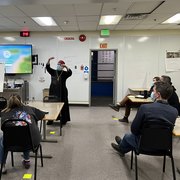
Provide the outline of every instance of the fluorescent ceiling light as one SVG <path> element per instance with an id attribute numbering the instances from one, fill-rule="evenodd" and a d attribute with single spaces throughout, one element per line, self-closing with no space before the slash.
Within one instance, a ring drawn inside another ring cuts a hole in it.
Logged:
<path id="1" fill-rule="evenodd" d="M 118 24 L 118 23 L 122 17 L 121 15 L 110 15 L 106 16 L 101 16 L 101 18 L 99 24 L 100 25 L 114 25 Z"/>
<path id="2" fill-rule="evenodd" d="M 180 13 L 179 13 L 175 15 L 163 22 L 163 24 L 165 24 L 178 23 L 176 24 L 180 23 Z"/>
<path id="3" fill-rule="evenodd" d="M 56 22 L 50 17 L 33 17 L 31 18 L 41 26 L 57 26 Z"/>

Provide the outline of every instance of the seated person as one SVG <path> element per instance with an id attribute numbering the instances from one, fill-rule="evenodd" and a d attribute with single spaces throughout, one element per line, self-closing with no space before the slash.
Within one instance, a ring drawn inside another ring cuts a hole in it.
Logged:
<path id="1" fill-rule="evenodd" d="M 167 83 L 171 85 L 173 89 L 173 93 L 172 94 L 168 100 L 168 102 L 171 106 L 175 107 L 178 111 L 179 116 L 180 114 L 179 99 L 178 95 L 177 95 L 175 87 L 172 85 L 171 78 L 169 76 L 163 75 L 160 77 L 160 80 Z"/>
<path id="2" fill-rule="evenodd" d="M 30 126 L 32 134 L 33 142 L 38 145 L 41 140 L 41 135 L 39 131 L 39 129 L 37 125 L 37 121 L 43 119 L 46 113 L 36 108 L 24 105 L 21 100 L 20 96 L 15 94 L 16 95 L 11 95 L 8 101 L 7 106 L 1 113 L 1 124 L 6 120 L 12 118 L 16 118 L 26 120 L 29 124 L 30 122 Z M 24 151 L 26 152 L 23 152 L 24 159 L 22 162 L 23 166 L 27 169 L 31 168 L 30 167 L 29 151 Z M 1 161 L 3 161 L 3 137 L 4 136 L 0 137 L 0 163 L 4 163 L 4 164 L 6 163 Z M 22 125 L 21 123 L 23 122 L 19 121 L 14 124 L 17 126 Z M 4 165 L 3 170 L 3 174 L 6 174 L 7 172 Z"/>
<path id="3" fill-rule="evenodd" d="M 159 81 L 154 84 L 154 94 L 156 98 L 156 100 L 154 103 L 146 104 L 141 105 L 131 125 L 131 133 L 127 134 L 124 135 L 123 139 L 122 139 L 118 136 L 115 137 L 115 142 L 116 140 L 117 144 L 113 143 L 111 143 L 112 147 L 117 151 L 119 152 L 120 156 L 124 157 L 124 155 L 132 150 L 137 148 L 141 132 L 142 127 L 144 122 L 149 120 L 152 119 L 166 119 L 173 124 L 175 124 L 176 119 L 178 115 L 178 113 L 177 109 L 169 105 L 167 100 L 171 95 L 173 93 L 173 89 L 171 85 L 167 83 L 160 81 Z"/>
<path id="4" fill-rule="evenodd" d="M 130 116 L 131 108 L 134 106 L 138 106 L 137 104 L 133 103 L 129 100 L 128 96 L 132 94 L 129 94 L 125 96 L 122 101 L 116 104 L 117 105 L 109 104 L 109 105 L 113 110 L 118 111 L 119 111 L 120 107 L 125 107 L 125 114 L 123 118 L 118 120 L 121 122 L 125 122 L 127 123 L 129 122 L 128 120 L 129 114 Z M 153 84 L 150 89 L 148 93 L 149 98 L 150 97 L 153 90 L 154 84 L 156 82 L 160 80 L 160 78 L 158 77 L 154 77 L 153 80 Z"/>

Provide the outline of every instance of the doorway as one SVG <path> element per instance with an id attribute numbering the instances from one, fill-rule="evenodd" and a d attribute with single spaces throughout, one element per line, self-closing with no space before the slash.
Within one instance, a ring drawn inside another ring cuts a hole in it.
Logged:
<path id="1" fill-rule="evenodd" d="M 108 104 L 110 104 L 114 103 L 115 95 L 114 91 L 115 87 L 115 72 L 116 66 L 115 68 L 116 62 L 116 50 L 91 50 L 91 99 L 90 97 L 91 102 L 91 106 L 108 106 Z"/>

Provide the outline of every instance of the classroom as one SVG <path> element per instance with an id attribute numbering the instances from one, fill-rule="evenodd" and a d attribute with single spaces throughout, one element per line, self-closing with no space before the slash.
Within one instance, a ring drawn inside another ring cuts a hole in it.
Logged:
<path id="1" fill-rule="evenodd" d="M 0 82 L 0 96 L 8 99 L 11 94 L 19 94 L 24 104 L 35 106 L 34 102 L 43 102 L 44 98 L 49 95 L 52 78 L 48 71 L 47 63 L 50 58 L 55 57 L 50 62 L 51 68 L 56 69 L 58 63 L 61 59 L 72 73 L 66 82 L 68 93 L 68 101 L 71 120 L 64 126 L 59 125 L 58 121 L 50 117 L 55 114 L 56 105 L 38 105 L 37 107 L 46 112 L 46 120 L 41 122 L 43 130 L 43 140 L 56 140 L 53 142 L 42 142 L 43 154 L 50 154 L 51 158 L 44 158 L 44 166 L 41 167 L 39 157 L 37 165 L 37 180 L 43 180 L 47 179 L 80 180 L 114 180 L 119 179 L 128 180 L 135 179 L 135 165 L 131 171 L 131 152 L 122 158 L 112 149 L 111 144 L 117 135 L 122 138 L 124 134 L 131 131 L 131 125 L 139 108 L 132 107 L 128 123 L 119 122 L 118 119 L 124 116 L 125 107 L 120 108 L 119 112 L 113 111 L 108 104 L 116 104 L 128 94 L 143 95 L 144 92 L 149 90 L 153 82 L 153 77 L 165 75 L 170 77 L 172 84 L 175 88 L 177 96 L 180 97 L 180 28 L 179 24 L 180 20 L 172 24 L 163 23 L 176 14 L 180 13 L 180 2 L 176 0 L 167 0 L 163 1 L 155 0 L 85 0 L 60 0 L 43 1 L 39 0 L 15 0 L 9 0 L 5 2 L 0 2 L 0 71 L 1 75 Z M 173 178 L 170 158 L 167 157 L 166 170 L 163 174 L 163 157 L 138 155 L 138 173 L 139 179 L 147 180 L 154 179 L 168 180 Z M 8 174 L 2 175 L 2 179 L 24 179 L 23 174 L 33 174 L 29 179 L 34 179 L 34 159 L 31 158 L 31 169 L 23 169 L 19 154 L 14 153 L 15 167 L 11 167 L 11 158 L 8 154 L 6 165 Z M 18 72 L 10 66 L 18 67 L 12 64 L 5 63 L 3 56 L 9 57 L 9 47 L 13 52 L 20 51 L 26 47 L 29 52 L 30 62 L 28 71 L 24 70 Z M 176 179 L 180 179 L 180 168 L 179 137 L 173 137 L 173 152 L 175 167 Z M 122 15 L 116 25 L 100 25 L 99 21 L 102 15 Z M 49 26 L 39 26 L 31 17 L 47 17 L 52 16 L 57 25 Z M 48 119 L 54 120 L 52 125 L 46 125 Z M 131 92 L 136 89 L 141 91 Z"/>

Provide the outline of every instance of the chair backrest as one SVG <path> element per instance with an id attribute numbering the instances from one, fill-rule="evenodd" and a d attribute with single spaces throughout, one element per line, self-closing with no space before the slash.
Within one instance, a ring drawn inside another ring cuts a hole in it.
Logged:
<path id="1" fill-rule="evenodd" d="M 43 102 L 60 102 L 59 98 L 56 96 L 48 95 L 50 96 L 46 96 L 43 98 Z"/>
<path id="2" fill-rule="evenodd" d="M 4 109 L 7 105 L 7 99 L 3 97 L 0 97 L 0 111 Z"/>
<path id="3" fill-rule="evenodd" d="M 7 151 L 22 152 L 28 150 L 32 150 L 34 153 L 34 151 L 36 147 L 34 147 L 30 130 L 30 124 L 26 121 L 22 119 L 9 119 L 4 121 L 1 128 L 3 132 L 3 143 L 4 147 Z M 22 126 L 18 126 L 14 124 L 18 121 L 18 122 L 22 122 L 24 125 Z"/>
<path id="4" fill-rule="evenodd" d="M 145 122 L 142 129 L 142 133 L 140 138 L 138 151 L 137 152 L 142 154 L 157 155 L 170 155 L 172 152 L 172 136 L 173 124 L 165 120 L 154 120 L 156 119 Z"/>

